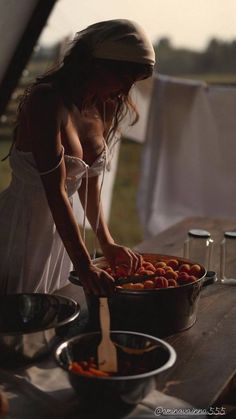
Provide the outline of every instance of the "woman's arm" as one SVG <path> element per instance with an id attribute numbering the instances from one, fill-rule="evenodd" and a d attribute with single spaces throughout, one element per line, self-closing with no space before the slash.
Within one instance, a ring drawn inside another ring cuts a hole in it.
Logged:
<path id="1" fill-rule="evenodd" d="M 87 217 L 99 241 L 101 248 L 111 267 L 114 268 L 118 265 L 122 264 L 127 266 L 127 272 L 130 273 L 134 271 L 141 266 L 142 260 L 141 256 L 125 246 L 121 246 L 115 243 L 111 235 L 103 213 L 102 204 L 100 201 L 100 193 L 99 176 L 89 177 L 87 209 Z M 78 192 L 83 207 L 85 207 L 85 199 L 86 189 L 85 180 L 84 178 L 82 184 Z"/>
<path id="2" fill-rule="evenodd" d="M 57 229 L 60 236 L 72 262 L 82 281 L 86 291 L 97 294 L 106 293 L 113 289 L 113 285 L 112 278 L 105 272 L 93 266 L 90 256 L 82 239 L 66 190 L 65 182 L 66 178 L 66 172 L 64 158 L 60 164 L 55 170 L 48 174 L 41 176 L 48 203 Z M 29 127 L 32 140 L 33 153 L 39 172 L 43 172 L 55 167 L 60 158 L 62 149 L 60 133 L 62 124 L 64 123 L 65 111 L 59 99 L 51 88 L 46 87 L 39 90 L 33 94 L 29 104 Z"/>

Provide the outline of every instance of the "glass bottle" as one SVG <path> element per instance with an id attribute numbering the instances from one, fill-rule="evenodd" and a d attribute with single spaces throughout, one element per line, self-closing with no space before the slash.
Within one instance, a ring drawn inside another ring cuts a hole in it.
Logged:
<path id="1" fill-rule="evenodd" d="M 204 266 L 207 271 L 212 270 L 212 266 L 213 240 L 210 233 L 208 231 L 200 229 L 192 229 L 188 231 L 188 236 L 184 243 L 184 250 L 183 254 L 184 258 L 189 259 L 194 262 L 198 263 Z"/>
<path id="2" fill-rule="evenodd" d="M 236 285 L 236 232 L 234 231 L 226 231 L 228 232 L 224 232 L 224 237 L 221 243 L 220 248 L 220 279 L 222 283 L 228 284 L 232 284 Z"/>

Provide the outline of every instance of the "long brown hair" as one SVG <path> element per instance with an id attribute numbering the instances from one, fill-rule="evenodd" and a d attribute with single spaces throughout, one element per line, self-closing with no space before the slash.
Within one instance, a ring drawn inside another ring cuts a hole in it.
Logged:
<path id="1" fill-rule="evenodd" d="M 16 139 L 17 132 L 22 110 L 28 97 L 31 93 L 32 89 L 36 86 L 43 83 L 50 83 L 58 90 L 66 107 L 70 109 L 76 102 L 75 92 L 79 92 L 82 86 L 87 83 L 96 75 L 96 71 L 97 65 L 107 67 L 112 71 L 121 76 L 124 74 L 131 74 L 134 80 L 149 77 L 152 73 L 152 66 L 148 64 L 141 64 L 103 59 L 94 58 L 87 43 L 82 40 L 75 40 L 72 44 L 62 61 L 50 70 L 36 78 L 35 82 L 30 85 L 21 96 L 17 111 L 16 122 L 13 138 L 13 145 Z M 115 110 L 112 125 L 107 136 L 107 142 L 111 142 L 120 123 L 128 113 L 130 116 L 130 125 L 135 124 L 139 117 L 137 110 L 131 99 L 129 94 L 120 94 L 113 98 L 115 102 Z M 96 104 L 97 97 L 85 97 L 83 103 L 80 104 L 81 108 L 85 106 Z"/>

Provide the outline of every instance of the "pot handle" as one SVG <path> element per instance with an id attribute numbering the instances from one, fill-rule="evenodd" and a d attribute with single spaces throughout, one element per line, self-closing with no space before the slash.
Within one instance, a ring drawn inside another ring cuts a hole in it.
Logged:
<path id="1" fill-rule="evenodd" d="M 204 287 L 215 283 L 217 279 L 216 272 L 214 271 L 207 271 L 205 277 L 203 278 L 203 282 L 202 286 Z"/>
<path id="2" fill-rule="evenodd" d="M 83 286 L 81 282 L 76 273 L 76 271 L 71 271 L 69 275 L 69 281 L 73 284 L 81 287 Z"/>

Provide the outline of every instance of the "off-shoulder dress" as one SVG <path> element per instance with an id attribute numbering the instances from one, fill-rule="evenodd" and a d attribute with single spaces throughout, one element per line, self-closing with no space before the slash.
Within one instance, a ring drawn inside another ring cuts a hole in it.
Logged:
<path id="1" fill-rule="evenodd" d="M 50 293 L 68 284 L 69 273 L 72 268 L 72 264 L 56 228 L 46 197 L 41 178 L 47 172 L 39 173 L 32 153 L 20 151 L 14 145 L 10 157 L 10 164 L 12 171 L 12 178 L 9 187 L 0 194 L 0 294 L 28 292 Z M 68 195 L 73 205 L 73 196 L 80 186 L 84 176 L 88 182 L 88 177 L 97 175 L 104 172 L 107 160 L 108 149 L 106 145 L 104 150 L 92 165 L 88 166 L 82 159 L 64 154 L 63 147 L 58 165 L 53 170 L 64 160 L 66 167 L 66 183 Z"/>

